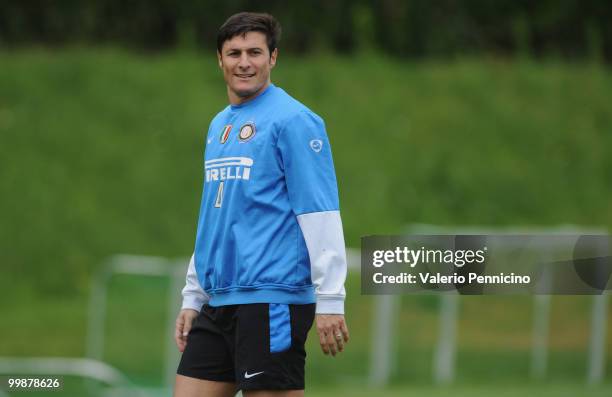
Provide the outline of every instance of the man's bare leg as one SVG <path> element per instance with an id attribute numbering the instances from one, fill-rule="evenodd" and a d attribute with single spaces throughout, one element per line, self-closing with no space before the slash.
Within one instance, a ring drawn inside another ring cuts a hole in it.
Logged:
<path id="1" fill-rule="evenodd" d="M 175 383 L 173 397 L 233 397 L 236 393 L 236 387 L 234 383 L 226 382 L 221 382 L 205 380 L 180 375 L 176 375 L 176 379 Z"/>
<path id="2" fill-rule="evenodd" d="M 244 397 L 304 397 L 304 390 L 282 390 L 274 391 L 260 390 L 255 391 L 243 391 Z"/>

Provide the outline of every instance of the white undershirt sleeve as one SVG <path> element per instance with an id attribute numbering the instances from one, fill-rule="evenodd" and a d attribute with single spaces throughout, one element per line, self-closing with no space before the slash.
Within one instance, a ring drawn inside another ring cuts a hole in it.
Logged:
<path id="1" fill-rule="evenodd" d="M 344 307 L 345 291 L 344 284 L 347 272 L 346 256 L 342 224 L 339 211 L 326 211 L 303 214 L 296 217 L 304 236 L 311 264 L 311 275 L 317 300 L 316 307 L 316 314 L 344 314 Z"/>
<path id="2" fill-rule="evenodd" d="M 186 277 L 186 284 L 182 291 L 183 300 L 181 309 L 192 309 L 198 311 L 200 311 L 204 303 L 208 302 L 209 297 L 200 286 L 195 269 L 194 257 L 192 254 L 189 264 Z"/>

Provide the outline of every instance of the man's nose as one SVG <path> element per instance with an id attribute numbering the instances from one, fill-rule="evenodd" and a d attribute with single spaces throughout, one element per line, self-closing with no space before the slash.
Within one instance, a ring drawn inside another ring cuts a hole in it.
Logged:
<path id="1" fill-rule="evenodd" d="M 248 58 L 248 54 L 245 52 L 241 54 L 239 63 L 238 64 L 239 67 L 243 69 L 247 69 L 250 65 L 249 59 Z"/>

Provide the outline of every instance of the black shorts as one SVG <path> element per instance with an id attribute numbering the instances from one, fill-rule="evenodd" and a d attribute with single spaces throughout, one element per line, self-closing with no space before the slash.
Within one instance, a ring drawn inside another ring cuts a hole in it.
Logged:
<path id="1" fill-rule="evenodd" d="M 304 390 L 305 344 L 308 332 L 312 325 L 315 313 L 315 304 L 296 305 L 274 304 L 252 304 L 211 307 L 205 303 L 193 324 L 187 339 L 187 345 L 181 359 L 177 373 L 185 376 L 214 381 L 233 382 L 240 390 Z"/>

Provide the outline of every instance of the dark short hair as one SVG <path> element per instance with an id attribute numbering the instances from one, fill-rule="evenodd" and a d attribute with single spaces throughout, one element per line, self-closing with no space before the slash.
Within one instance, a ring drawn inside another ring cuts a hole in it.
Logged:
<path id="1" fill-rule="evenodd" d="M 267 39 L 267 45 L 270 53 L 277 48 L 277 44 L 280 39 L 281 27 L 278 21 L 271 14 L 263 13 L 242 12 L 230 16 L 220 28 L 217 35 L 217 50 L 220 52 L 225 41 L 229 40 L 238 35 L 246 35 L 246 33 L 254 31 L 264 33 Z"/>

